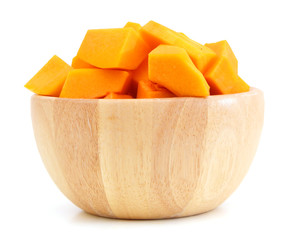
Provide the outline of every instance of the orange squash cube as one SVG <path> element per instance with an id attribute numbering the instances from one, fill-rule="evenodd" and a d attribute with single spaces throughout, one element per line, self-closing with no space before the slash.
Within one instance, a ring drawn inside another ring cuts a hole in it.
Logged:
<path id="1" fill-rule="evenodd" d="M 221 41 L 216 43 L 210 44 L 205 44 L 214 50 L 217 54 L 215 61 L 210 65 L 208 69 L 204 75 L 210 87 L 210 92 L 212 95 L 223 94 L 231 94 L 236 93 L 245 92 L 249 91 L 249 87 L 238 75 L 238 62 L 234 54 L 227 41 Z"/>
<path id="2" fill-rule="evenodd" d="M 183 97 L 204 97 L 209 96 L 209 87 L 203 75 L 195 66 L 188 55 L 185 49 L 175 46 L 164 45 L 160 45 L 152 51 L 149 55 L 149 71 L 149 80 L 150 80 L 163 86 L 168 89 L 176 95 Z"/>
<path id="3" fill-rule="evenodd" d="M 131 80 L 131 74 L 125 71 L 117 70 L 93 69 L 76 69 L 71 71 L 70 71 L 68 75 L 60 95 L 60 97 L 65 98 L 99 98 L 103 97 L 112 92 L 124 94 L 126 93 L 129 87 Z"/>
<path id="4" fill-rule="evenodd" d="M 139 32 L 129 26 L 128 28 L 102 29 L 92 30 L 88 30 L 88 31 L 83 41 L 77 54 L 78 57 L 89 64 L 99 68 L 133 70 L 137 68 L 145 58 L 150 50 L 148 46 L 141 37 Z"/>
<path id="5" fill-rule="evenodd" d="M 59 96 L 67 76 L 72 67 L 70 66 L 57 56 L 55 54 L 38 72 L 34 77 L 25 84 L 25 87 L 31 91 L 37 94 L 57 97 Z"/>

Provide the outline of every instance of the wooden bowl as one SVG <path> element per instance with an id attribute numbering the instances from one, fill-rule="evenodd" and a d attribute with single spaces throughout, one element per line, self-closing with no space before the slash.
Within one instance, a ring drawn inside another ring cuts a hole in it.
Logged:
<path id="1" fill-rule="evenodd" d="M 263 94 L 260 90 L 253 88 L 248 92 L 239 94 L 213 96 L 206 98 L 131 99 L 66 99 L 33 95 L 32 100 L 32 120 L 37 145 L 44 163 L 51 177 L 63 193 L 76 205 L 88 213 L 111 218 L 142 219 L 174 218 L 202 213 L 214 209 L 226 199 L 238 186 L 248 170 L 256 151 L 263 123 L 264 103 Z"/>

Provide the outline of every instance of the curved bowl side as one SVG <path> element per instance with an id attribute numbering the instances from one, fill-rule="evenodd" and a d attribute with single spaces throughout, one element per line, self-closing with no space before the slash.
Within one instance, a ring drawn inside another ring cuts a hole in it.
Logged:
<path id="1" fill-rule="evenodd" d="M 250 92 L 230 95 L 213 96 L 206 98 L 133 99 L 122 100 L 114 100 L 99 99 L 93 100 L 52 98 L 34 95 L 31 102 L 33 128 L 38 148 L 44 163 L 51 177 L 62 192 L 76 205 L 91 214 L 114 218 L 140 219 L 172 218 L 192 215 L 208 211 L 218 206 L 237 188 L 247 171 L 256 151 L 263 123 L 264 102 L 262 91 L 252 88 Z"/>

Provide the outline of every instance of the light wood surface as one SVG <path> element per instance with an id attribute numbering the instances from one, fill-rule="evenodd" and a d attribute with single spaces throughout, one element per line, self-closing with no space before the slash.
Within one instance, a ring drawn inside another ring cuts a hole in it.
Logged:
<path id="1" fill-rule="evenodd" d="M 263 123 L 264 104 L 263 93 L 253 87 L 250 92 L 230 95 L 212 96 L 205 99 L 201 98 L 137 99 L 100 99 L 96 100 L 64 99 L 34 95 L 31 100 L 33 127 L 38 148 L 44 163 L 51 177 L 62 192 L 76 205 L 87 212 L 96 215 L 115 218 L 143 219 L 171 218 L 198 214 L 214 209 L 226 199 L 238 186 L 247 172 L 256 151 Z"/>

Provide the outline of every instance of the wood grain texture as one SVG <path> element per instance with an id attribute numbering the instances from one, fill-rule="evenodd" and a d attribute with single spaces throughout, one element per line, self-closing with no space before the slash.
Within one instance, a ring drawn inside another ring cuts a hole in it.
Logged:
<path id="1" fill-rule="evenodd" d="M 133 99 L 99 99 L 95 100 L 65 99 L 34 95 L 31 100 L 33 127 L 38 148 L 44 163 L 51 177 L 62 192 L 77 206 L 89 213 L 105 217 L 135 219 L 149 219 L 182 217 L 201 213 L 214 209 L 226 199 L 238 186 L 247 172 L 256 151 L 263 123 L 264 106 L 263 93 L 253 87 L 250 92 L 238 94 L 214 96 L 206 98 Z"/>

